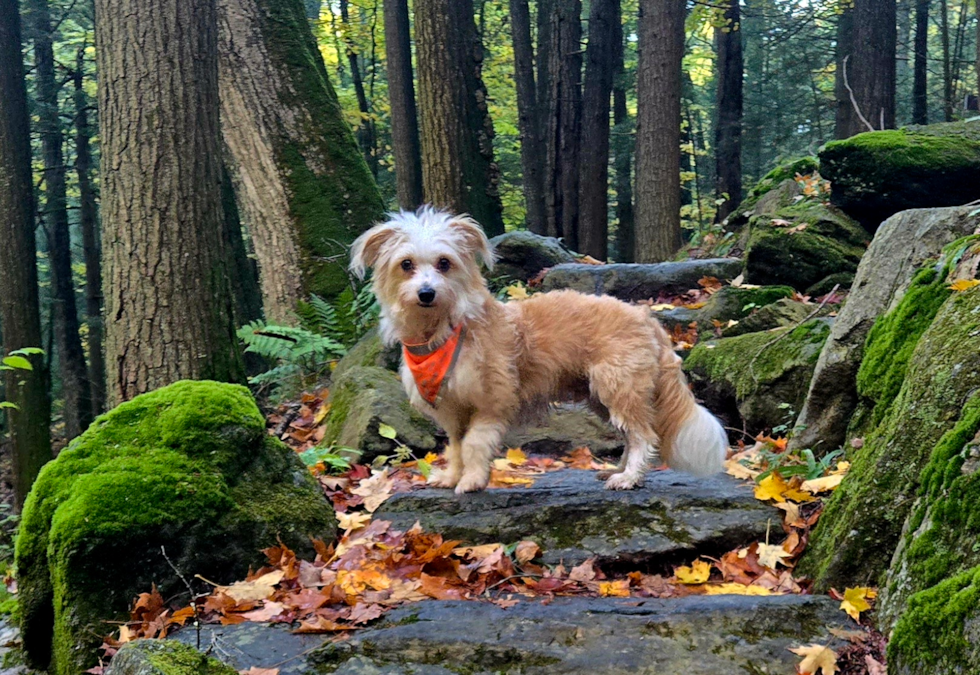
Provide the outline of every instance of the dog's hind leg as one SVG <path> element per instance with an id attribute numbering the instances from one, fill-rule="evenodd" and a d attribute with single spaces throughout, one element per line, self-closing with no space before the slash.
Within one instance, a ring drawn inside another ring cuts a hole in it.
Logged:
<path id="1" fill-rule="evenodd" d="M 642 436 L 635 432 L 627 431 L 627 443 L 618 471 L 607 476 L 605 484 L 606 489 L 622 490 L 634 488 L 641 484 L 648 469 L 650 460 L 656 453 L 652 445 Z"/>
<path id="2" fill-rule="evenodd" d="M 491 457 L 500 445 L 503 435 L 506 430 L 506 425 L 496 419 L 476 415 L 473 419 L 463 438 L 461 450 L 463 467 L 463 472 L 456 486 L 456 493 L 460 494 L 484 489 L 489 483 Z"/>

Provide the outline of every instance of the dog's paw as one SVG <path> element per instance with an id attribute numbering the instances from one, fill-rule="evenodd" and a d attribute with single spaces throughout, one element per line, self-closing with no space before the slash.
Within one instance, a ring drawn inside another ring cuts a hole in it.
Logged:
<path id="1" fill-rule="evenodd" d="M 482 473 L 464 473 L 456 485 L 455 490 L 456 494 L 464 494 L 462 493 L 481 491 L 487 487 L 489 480 L 489 475 Z"/>
<path id="2" fill-rule="evenodd" d="M 606 481 L 618 473 L 618 470 L 603 470 L 596 473 L 596 479 L 600 481 Z"/>
<path id="3" fill-rule="evenodd" d="M 614 473 L 605 481 L 605 488 L 611 490 L 627 490 L 635 488 L 643 482 L 643 474 L 634 474 L 625 472 Z"/>
<path id="4" fill-rule="evenodd" d="M 428 485 L 439 488 L 455 488 L 460 479 L 460 475 L 444 469 L 437 469 L 431 473 L 428 481 Z"/>

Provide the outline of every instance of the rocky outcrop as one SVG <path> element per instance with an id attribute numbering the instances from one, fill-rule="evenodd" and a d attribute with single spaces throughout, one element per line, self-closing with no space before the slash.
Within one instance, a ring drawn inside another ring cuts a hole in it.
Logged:
<path id="1" fill-rule="evenodd" d="M 528 231 L 515 231 L 499 235 L 490 240 L 494 249 L 496 261 L 494 268 L 488 275 L 494 279 L 507 284 L 516 281 L 526 282 L 535 277 L 543 270 L 560 264 L 574 262 L 576 256 L 564 247 L 558 239 L 538 235 Z"/>
<path id="2" fill-rule="evenodd" d="M 584 404 L 565 403 L 554 406 L 540 423 L 512 427 L 504 437 L 503 445 L 510 448 L 522 448 L 525 452 L 555 456 L 561 456 L 579 447 L 586 446 L 595 454 L 601 456 L 619 456 L 624 446 L 624 440 L 622 434 L 606 420 L 601 419 Z"/>
<path id="3" fill-rule="evenodd" d="M 651 264 L 621 264 L 593 265 L 573 263 L 560 265 L 551 269 L 544 277 L 543 290 L 569 289 L 589 294 L 607 294 L 629 302 L 656 298 L 662 293 L 672 294 L 679 293 L 698 287 L 698 280 L 706 276 L 725 281 L 731 280 L 741 273 L 741 260 L 728 258 L 715 258 Z"/>

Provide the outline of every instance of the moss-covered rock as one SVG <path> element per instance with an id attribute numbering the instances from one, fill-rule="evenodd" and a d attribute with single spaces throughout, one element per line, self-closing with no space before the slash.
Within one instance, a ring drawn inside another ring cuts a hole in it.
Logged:
<path id="1" fill-rule="evenodd" d="M 819 171 L 819 163 L 816 157 L 809 156 L 788 161 L 773 169 L 766 174 L 749 192 L 750 197 L 760 197 L 787 180 L 794 180 L 797 175 L 805 176 Z"/>
<path id="2" fill-rule="evenodd" d="M 106 671 L 106 675 L 237 675 L 235 669 L 189 646 L 170 640 L 135 640 L 122 646 L 112 660 Z"/>
<path id="3" fill-rule="evenodd" d="M 197 574 L 221 582 L 234 580 L 263 559 L 259 550 L 280 540 L 302 552 L 310 549 L 310 536 L 331 539 L 337 531 L 333 511 L 296 455 L 280 442 L 266 435 L 264 420 L 246 388 L 222 383 L 185 381 L 142 395 L 100 417 L 57 458 L 43 468 L 25 504 L 15 551 L 25 651 L 33 664 L 63 675 L 76 674 L 93 664 L 95 648 L 109 628 L 105 621 L 124 618 L 132 597 L 156 584 L 166 598 L 184 591 L 182 585 L 161 551 L 187 576 Z"/>
<path id="4" fill-rule="evenodd" d="M 833 202 L 873 232 L 889 216 L 905 209 L 961 205 L 980 198 L 980 119 L 964 122 L 906 127 L 901 129 L 863 133 L 844 140 L 829 142 L 819 153 L 822 175 L 831 181 Z"/>
<path id="5" fill-rule="evenodd" d="M 870 335 L 858 381 L 863 395 L 870 399 L 868 433 L 861 448 L 851 450 L 852 470 L 828 503 L 797 570 L 815 579 L 817 589 L 879 583 L 899 540 L 919 489 L 921 472 L 932 457 L 948 452 L 943 438 L 964 419 L 966 405 L 980 388 L 980 293 L 977 289 L 948 296 L 930 323 L 925 320 L 943 294 L 937 286 L 944 274 L 925 270 L 894 311 L 878 322 Z"/>
<path id="6" fill-rule="evenodd" d="M 820 281 L 805 290 L 805 294 L 811 297 L 819 297 L 828 294 L 835 290 L 846 292 L 853 284 L 855 277 L 855 273 L 849 272 L 838 272 L 829 275 Z"/>
<path id="7" fill-rule="evenodd" d="M 784 298 L 777 301 L 752 310 L 747 316 L 736 323 L 723 329 L 722 337 L 731 337 L 793 326 L 802 322 L 814 311 L 815 307 L 788 298 Z M 823 313 L 831 312 L 829 305 Z"/>
<path id="8" fill-rule="evenodd" d="M 382 368 L 371 366 L 351 366 L 333 381 L 329 397 L 330 410 L 326 419 L 326 429 L 323 442 L 360 451 L 360 461 L 367 463 L 379 455 L 389 454 L 397 448 L 396 442 L 379 434 L 379 424 L 384 423 L 396 429 L 398 441 L 413 449 L 424 453 L 436 449 L 436 428 L 429 420 L 411 406 L 398 374 Z"/>
<path id="9" fill-rule="evenodd" d="M 823 343 L 829 333 L 832 319 L 824 318 L 811 320 L 785 333 L 776 331 L 755 333 L 701 343 L 695 347 L 685 361 L 684 366 L 699 397 L 705 400 L 711 409 L 730 417 L 734 405 L 741 419 L 729 419 L 730 426 L 741 427 L 742 419 L 751 434 L 787 422 L 787 412 L 798 409 L 806 393 L 810 377 Z"/>
<path id="10" fill-rule="evenodd" d="M 382 341 L 377 328 L 372 328 L 355 344 L 337 364 L 332 373 L 332 380 L 337 381 L 350 369 L 354 367 L 380 367 L 397 373 L 400 364 L 401 356 L 399 346 L 386 346 Z"/>
<path id="11" fill-rule="evenodd" d="M 575 262 L 576 256 L 563 246 L 559 240 L 553 237 L 546 237 L 524 230 L 505 233 L 492 238 L 491 243 L 494 249 L 496 260 L 494 269 L 487 274 L 500 285 L 506 285 L 517 281 L 526 282 L 538 275 L 542 270 L 564 263 Z"/>

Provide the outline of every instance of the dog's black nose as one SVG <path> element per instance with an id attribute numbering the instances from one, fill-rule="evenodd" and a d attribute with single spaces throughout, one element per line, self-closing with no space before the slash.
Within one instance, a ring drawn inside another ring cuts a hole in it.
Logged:
<path id="1" fill-rule="evenodd" d="M 422 287 L 418 292 L 418 297 L 420 302 L 424 304 L 430 304 L 435 300 L 436 294 L 435 290 L 429 287 Z"/>

